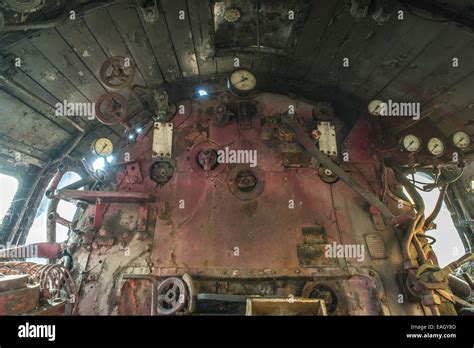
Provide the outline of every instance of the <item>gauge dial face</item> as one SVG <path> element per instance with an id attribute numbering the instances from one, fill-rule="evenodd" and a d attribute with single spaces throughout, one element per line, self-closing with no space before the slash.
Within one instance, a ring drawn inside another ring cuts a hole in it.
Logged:
<path id="1" fill-rule="evenodd" d="M 435 137 L 430 139 L 427 145 L 428 150 L 432 155 L 437 157 L 443 155 L 445 151 L 445 146 L 442 140 L 438 138 Z"/>
<path id="2" fill-rule="evenodd" d="M 98 155 L 104 157 L 106 157 L 112 155 L 114 149 L 113 144 L 111 140 L 107 138 L 98 138 L 93 144 L 93 152 Z"/>
<path id="3" fill-rule="evenodd" d="M 418 137 L 414 135 L 408 134 L 403 137 L 402 142 L 403 149 L 411 153 L 413 153 L 418 152 L 421 148 L 421 141 Z"/>
<path id="4" fill-rule="evenodd" d="M 224 13 L 224 19 L 228 22 L 232 22 L 230 23 L 236 22 L 240 19 L 241 15 L 241 13 L 239 9 L 237 8 L 228 8 Z"/>
<path id="5" fill-rule="evenodd" d="M 228 80 L 231 88 L 235 91 L 245 92 L 249 92 L 253 90 L 256 86 L 257 81 L 254 73 L 246 69 L 237 69 L 231 73 Z"/>
<path id="6" fill-rule="evenodd" d="M 380 116 L 382 112 L 382 110 L 384 106 L 384 102 L 380 100 L 373 100 L 369 103 L 368 107 L 369 113 L 375 116 Z"/>
<path id="7" fill-rule="evenodd" d="M 459 132 L 454 133 L 452 137 L 453 144 L 458 148 L 463 150 L 469 148 L 471 144 L 471 140 L 468 134 L 462 131 L 457 131 Z"/>

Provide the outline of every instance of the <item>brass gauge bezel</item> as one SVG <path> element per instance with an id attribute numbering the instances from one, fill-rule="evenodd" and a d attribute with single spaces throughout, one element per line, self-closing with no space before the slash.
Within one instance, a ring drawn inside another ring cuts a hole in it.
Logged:
<path id="1" fill-rule="evenodd" d="M 258 81 L 255 73 L 252 71 L 248 69 L 244 68 L 237 68 L 230 72 L 227 78 L 227 86 L 229 90 L 230 91 L 238 96 L 243 97 L 249 96 L 250 95 L 254 93 L 257 87 Z M 240 71 L 251 74 L 253 77 L 255 81 L 255 83 L 253 87 L 249 89 L 241 89 L 236 86 L 231 80 L 233 75 L 239 72 Z"/>
<path id="2" fill-rule="evenodd" d="M 453 133 L 450 138 L 451 140 L 452 145 L 456 148 L 462 151 L 469 149 L 472 145 L 472 140 L 468 133 L 467 133 L 463 131 L 457 131 Z M 464 134 L 468 139 L 469 140 L 469 144 L 465 147 L 461 147 L 456 144 L 454 139 L 457 134 L 461 134 L 460 133 Z"/>
<path id="3" fill-rule="evenodd" d="M 100 157 L 104 157 L 104 158 L 112 155 L 114 150 L 114 146 L 112 141 L 108 138 L 106 137 L 102 137 L 94 140 L 92 144 L 92 152 L 96 155 Z M 100 143 L 102 149 L 97 148 L 98 147 Z M 103 142 L 107 143 L 103 146 L 102 144 Z"/>
<path id="4" fill-rule="evenodd" d="M 412 154 L 417 153 L 421 151 L 423 147 L 423 142 L 420 137 L 417 136 L 413 134 L 406 134 L 402 136 L 400 140 L 400 146 L 402 150 L 408 153 Z M 419 144 L 418 148 L 415 150 L 410 150 L 406 147 L 405 143 L 405 139 L 408 137 L 412 137 L 416 138 Z"/>
<path id="5" fill-rule="evenodd" d="M 437 137 L 431 137 L 427 142 L 426 144 L 426 148 L 428 152 L 431 156 L 437 157 L 441 157 L 442 156 L 446 153 L 446 148 L 447 150 L 446 144 L 441 138 Z M 430 149 L 430 143 L 435 140 L 438 141 L 443 145 L 443 150 L 441 153 L 437 154 L 433 153 Z"/>

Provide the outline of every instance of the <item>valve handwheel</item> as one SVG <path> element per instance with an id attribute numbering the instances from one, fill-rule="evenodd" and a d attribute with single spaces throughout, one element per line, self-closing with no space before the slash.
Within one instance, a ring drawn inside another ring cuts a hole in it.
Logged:
<path id="1" fill-rule="evenodd" d="M 135 73 L 135 69 L 133 64 L 128 60 L 124 57 L 116 56 L 108 59 L 102 64 L 100 71 L 100 77 L 103 82 L 109 89 L 114 90 L 118 90 L 123 89 L 129 86 L 132 82 L 134 78 Z"/>
<path id="2" fill-rule="evenodd" d="M 186 284 L 182 279 L 175 277 L 170 277 L 165 280 L 159 284 L 158 289 L 158 293 L 157 310 L 159 315 L 172 315 L 182 310 L 187 301 L 187 297 L 188 293 Z"/>
<path id="3" fill-rule="evenodd" d="M 96 105 L 96 116 L 99 121 L 104 124 L 109 125 L 113 125 L 120 124 L 124 122 L 127 116 L 126 111 L 126 102 L 125 98 L 121 95 L 117 93 L 110 92 L 104 94 L 97 100 Z"/>

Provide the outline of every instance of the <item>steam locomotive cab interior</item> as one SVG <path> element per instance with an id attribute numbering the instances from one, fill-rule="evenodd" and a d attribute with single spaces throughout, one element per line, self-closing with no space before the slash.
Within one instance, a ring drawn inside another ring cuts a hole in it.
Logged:
<path id="1" fill-rule="evenodd" d="M 280 1 L 228 0 L 94 1 L 0 0 L 0 245 L 0 315 L 421 315 L 472 315 L 474 307 L 473 285 L 474 201 L 474 108 L 474 9 L 469 1 L 444 1 L 306 0 Z"/>

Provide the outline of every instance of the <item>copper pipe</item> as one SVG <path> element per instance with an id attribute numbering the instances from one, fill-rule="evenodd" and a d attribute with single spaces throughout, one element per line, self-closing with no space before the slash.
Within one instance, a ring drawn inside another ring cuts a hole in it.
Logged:
<path id="1" fill-rule="evenodd" d="M 406 260 L 410 260 L 411 263 L 414 259 L 411 254 L 410 247 L 412 243 L 414 236 L 418 233 L 424 231 L 425 221 L 424 215 L 425 207 L 424 202 L 421 196 L 411 184 L 397 164 L 392 161 L 386 164 L 393 170 L 398 181 L 401 183 L 408 193 L 408 194 L 412 199 L 415 205 L 417 213 L 416 217 L 412 221 L 409 226 L 407 233 L 403 241 L 402 248 L 403 254 Z M 423 252 L 418 254 L 422 259 L 424 255 Z"/>
<path id="2" fill-rule="evenodd" d="M 442 188 L 436 204 L 434 208 L 432 213 L 430 214 L 426 220 L 425 225 L 425 229 L 429 229 L 431 225 L 438 215 L 440 211 L 446 195 L 447 189 L 449 185 L 450 184 L 445 184 Z"/>

